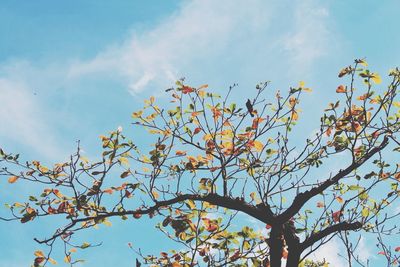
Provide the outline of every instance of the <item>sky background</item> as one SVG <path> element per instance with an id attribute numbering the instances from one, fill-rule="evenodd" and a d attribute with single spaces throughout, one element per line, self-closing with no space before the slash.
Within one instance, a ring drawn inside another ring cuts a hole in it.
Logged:
<path id="1" fill-rule="evenodd" d="M 130 125 L 130 114 L 141 107 L 144 99 L 152 95 L 163 101 L 167 101 L 164 90 L 172 86 L 177 79 L 183 77 L 194 86 L 206 83 L 213 89 L 224 93 L 232 83 L 239 83 L 233 94 L 236 99 L 244 99 L 259 81 L 271 80 L 271 90 L 284 90 L 302 80 L 314 90 L 303 102 L 303 124 L 311 133 L 320 113 L 328 102 L 333 101 L 338 83 L 337 72 L 343 67 L 352 63 L 353 59 L 366 57 L 373 70 L 385 75 L 390 68 L 400 65 L 400 42 L 398 14 L 400 2 L 396 0 L 378 1 L 345 0 L 319 1 L 310 0 L 294 1 L 250 0 L 138 1 L 52 1 L 40 0 L 34 1 L 0 0 L 0 145 L 4 150 L 21 153 L 25 159 L 39 159 L 51 162 L 61 161 L 74 151 L 77 140 L 81 140 L 82 146 L 89 157 L 99 151 L 99 135 L 121 126 L 136 143 L 145 142 L 142 135 L 136 136 Z M 86 266 L 133 266 L 134 255 L 128 250 L 127 241 L 150 252 L 168 248 L 168 244 L 154 228 L 154 224 L 130 221 L 126 223 L 118 223 L 113 227 L 85 233 L 84 237 L 103 242 L 103 246 L 85 252 Z M 25 225 L 0 222 L 0 267 L 29 266 L 33 258 L 32 252 L 39 247 L 32 240 L 34 236 L 44 237 L 55 224 L 41 220 Z M 4 181 L 0 181 L 0 196 L 3 203 L 35 190 L 29 186 L 11 185 L 19 188 L 16 194 Z M 316 256 L 323 255 L 336 266 L 343 266 L 343 261 L 335 255 L 340 251 L 340 243 L 333 242 Z M 364 256 L 378 261 L 372 248 L 364 247 Z"/>

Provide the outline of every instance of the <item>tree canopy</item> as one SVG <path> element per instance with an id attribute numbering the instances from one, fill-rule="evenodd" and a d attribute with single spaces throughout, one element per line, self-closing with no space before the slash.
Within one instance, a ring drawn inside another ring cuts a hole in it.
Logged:
<path id="1" fill-rule="evenodd" d="M 230 99 L 236 85 L 231 86 L 225 95 L 221 96 L 208 89 L 207 85 L 192 87 L 181 78 L 173 88 L 165 90 L 171 97 L 171 103 L 160 108 L 154 96 L 145 101 L 145 106 L 132 114 L 134 126 L 145 129 L 154 137 L 151 147 L 142 147 L 125 136 L 121 128 L 101 137 L 102 151 L 99 160 L 92 161 L 82 155 L 80 147 L 67 161 L 48 166 L 37 160 L 25 162 L 17 155 L 0 149 L 0 173 L 10 183 L 31 182 L 42 188 L 25 199 L 8 205 L 12 216 L 3 219 L 25 223 L 51 216 L 62 217 L 65 224 L 59 227 L 55 226 L 51 236 L 34 239 L 46 249 L 34 252 L 33 267 L 57 263 L 51 255 L 53 245 L 60 241 L 65 247 L 65 262 L 73 265 L 81 261 L 74 256 L 77 249 L 86 249 L 93 246 L 89 241 L 77 244 L 74 238 L 80 231 L 105 225 L 118 218 L 125 220 L 156 217 L 159 221 L 156 227 L 177 243 L 177 249 L 149 255 L 130 244 L 131 249 L 137 254 L 136 266 L 147 264 L 151 266 L 281 266 L 284 261 L 287 266 L 329 266 L 329 262 L 313 262 L 306 257 L 336 236 L 345 244 L 344 256 L 351 267 L 354 263 L 366 266 L 357 255 L 360 234 L 366 232 L 376 235 L 378 254 L 387 260 L 387 265 L 398 264 L 400 249 L 384 238 L 399 232 L 395 224 L 399 214 L 389 208 L 399 198 L 400 166 L 395 158 L 400 150 L 399 134 L 400 122 L 398 87 L 400 83 L 400 69 L 390 70 L 386 88 L 382 87 L 381 77 L 368 69 L 366 61 L 361 59 L 339 71 L 340 83 L 335 90 L 339 97 L 328 104 L 320 119 L 320 125 L 313 135 L 299 142 L 296 126 L 301 115 L 300 99 L 312 91 L 303 82 L 284 93 L 270 91 L 269 81 L 258 84 L 241 103 L 233 103 Z M 256 229 L 243 215 L 263 225 L 263 230 Z M 339 162 L 339 168 L 332 168 L 331 162 Z"/>

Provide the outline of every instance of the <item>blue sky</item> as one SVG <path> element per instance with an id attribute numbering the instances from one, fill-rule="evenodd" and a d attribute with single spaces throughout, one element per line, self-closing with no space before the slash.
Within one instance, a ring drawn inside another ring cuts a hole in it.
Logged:
<path id="1" fill-rule="evenodd" d="M 260 0 L 238 1 L 223 0 L 219 1 L 89 1 L 19 1 L 3 0 L 0 4 L 0 100 L 0 146 L 7 151 L 19 152 L 29 159 L 37 158 L 49 161 L 61 161 L 74 150 L 78 138 L 89 157 L 99 150 L 98 136 L 121 125 L 136 142 L 144 142 L 142 135 L 136 136 L 130 125 L 130 113 L 141 106 L 144 98 L 154 95 L 163 101 L 163 91 L 184 75 L 193 86 L 208 83 L 212 89 L 223 92 L 233 83 L 240 84 L 233 95 L 241 100 L 259 81 L 272 80 L 272 89 L 283 90 L 303 79 L 315 91 L 304 101 L 303 116 L 313 118 L 331 100 L 338 82 L 337 73 L 339 69 L 351 63 L 354 58 L 366 57 L 373 69 L 384 75 L 389 68 L 400 65 L 398 22 L 399 1 L 316 1 L 312 0 L 294 1 L 264 1 Z M 133 257 L 125 244 L 130 241 L 152 252 L 155 248 L 154 240 L 160 240 L 161 235 L 155 232 L 152 225 L 130 221 L 108 229 L 84 234 L 105 243 L 102 247 L 87 251 L 85 266 L 131 266 Z M 23 226 L 0 222 L 1 252 L 0 266 L 26 266 L 32 261 L 32 251 L 38 247 L 32 240 L 33 236 L 46 235 L 46 228 L 53 224 L 43 221 Z M 4 182 L 0 182 L 2 199 L 18 198 L 8 191 Z M 340 251 L 339 245 L 334 243 L 326 251 Z M 315 125 L 308 121 L 303 121 L 310 133 Z M 157 242 L 160 252 L 168 243 Z M 34 190 L 26 187 L 20 189 L 21 194 Z M 339 267 L 342 262 L 336 257 L 331 257 Z"/>

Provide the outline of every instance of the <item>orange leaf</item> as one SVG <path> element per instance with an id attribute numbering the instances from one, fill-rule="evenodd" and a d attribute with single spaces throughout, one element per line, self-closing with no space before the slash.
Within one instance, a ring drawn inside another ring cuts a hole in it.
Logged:
<path id="1" fill-rule="evenodd" d="M 17 176 L 11 176 L 10 178 L 9 176 L 8 183 L 14 183 L 20 178 Z"/>
<path id="2" fill-rule="evenodd" d="M 342 197 L 341 196 L 337 196 L 336 199 L 339 203 L 343 203 L 344 202 Z"/>
<path id="3" fill-rule="evenodd" d="M 289 101 L 289 105 L 292 107 L 294 107 L 296 105 L 297 101 L 298 100 L 294 97 L 290 97 Z"/>
<path id="4" fill-rule="evenodd" d="M 186 151 L 178 150 L 178 152 L 177 150 L 175 154 L 179 156 L 185 156 L 186 155 Z"/>
<path id="5" fill-rule="evenodd" d="M 400 251 L 400 246 L 398 247 L 397 248 L 396 246 L 395 251 L 398 252 Z"/>
<path id="6" fill-rule="evenodd" d="M 34 256 L 39 257 L 45 257 L 42 251 L 40 250 L 38 250 L 34 252 Z"/>
<path id="7" fill-rule="evenodd" d="M 103 189 L 103 193 L 113 194 L 113 189 L 109 188 L 104 190 Z"/>
<path id="8" fill-rule="evenodd" d="M 332 127 L 328 127 L 326 131 L 326 136 L 330 137 L 328 136 L 330 136 L 332 131 Z"/>
<path id="9" fill-rule="evenodd" d="M 172 263 L 172 267 L 181 267 L 182 266 L 178 261 L 177 263 L 176 261 Z"/>
<path id="10" fill-rule="evenodd" d="M 344 87 L 346 86 L 340 85 L 339 85 L 336 90 L 336 93 L 343 93 L 347 92 L 346 88 Z"/>
<path id="11" fill-rule="evenodd" d="M 199 87 L 198 86 L 198 90 L 207 88 L 208 86 L 208 84 L 204 84 Z"/>

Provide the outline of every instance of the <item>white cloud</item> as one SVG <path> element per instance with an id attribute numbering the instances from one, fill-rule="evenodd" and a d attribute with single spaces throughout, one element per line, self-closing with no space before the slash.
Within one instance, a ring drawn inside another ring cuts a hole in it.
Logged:
<path id="1" fill-rule="evenodd" d="M 224 72 L 238 74 L 245 76 L 255 72 L 264 73 L 263 69 L 273 71 L 279 64 L 284 69 L 295 64 L 297 72 L 305 72 L 320 57 L 326 53 L 333 38 L 329 34 L 326 21 L 329 17 L 328 10 L 314 1 L 298 1 L 285 4 L 275 1 L 263 1 L 259 0 L 245 1 L 205 1 L 195 0 L 189 2 L 185 2 L 180 10 L 163 21 L 157 26 L 151 30 L 140 34 L 134 34 L 122 44 L 116 44 L 92 59 L 79 61 L 71 66 L 68 73 L 70 78 L 77 78 L 90 74 L 95 75 L 102 73 L 118 77 L 125 80 L 129 86 L 132 93 L 138 93 L 151 84 L 160 85 L 164 88 L 173 82 L 181 75 L 198 75 L 202 73 L 209 74 L 214 70 L 219 72 L 219 77 L 223 76 Z M 247 77 L 239 77 L 242 81 Z"/>
<path id="2" fill-rule="evenodd" d="M 370 248 L 371 248 L 371 243 L 368 244 L 366 238 L 365 238 L 361 236 L 360 241 L 357 248 L 356 253 L 357 254 L 358 254 L 360 260 L 364 263 L 365 263 L 373 258 L 375 258 L 375 256 L 372 252 Z"/>
<path id="3" fill-rule="evenodd" d="M 318 261 L 318 260 L 321 261 L 325 259 L 329 264 L 329 266 L 336 267 L 342 266 L 346 266 L 346 262 L 343 258 L 338 255 L 342 255 L 343 253 L 342 245 L 337 239 L 333 238 L 327 243 L 322 246 L 308 257 L 310 259 Z"/>
<path id="4" fill-rule="evenodd" d="M 1 108 L 8 116 L 3 113 L 1 118 L 13 132 L 3 128 L 1 134 L 48 154 L 57 154 L 56 147 L 57 134 L 53 126 L 41 119 L 43 114 L 60 114 L 59 110 L 54 110 L 56 105 L 48 105 L 53 99 L 56 89 L 67 99 L 78 99 L 81 93 L 70 88 L 93 87 L 104 81 L 114 81 L 123 86 L 133 94 L 137 94 L 148 88 L 154 94 L 155 88 L 164 89 L 169 87 L 174 81 L 182 76 L 188 76 L 190 81 L 211 83 L 215 87 L 223 87 L 228 83 L 239 82 L 246 85 L 253 85 L 261 80 L 270 78 L 294 81 L 308 71 L 318 59 L 329 51 L 335 39 L 330 32 L 328 25 L 329 13 L 319 2 L 313 0 L 301 1 L 265 1 L 261 0 L 239 1 L 223 0 L 219 1 L 205 0 L 184 1 L 178 10 L 149 30 L 139 33 L 135 32 L 122 43 L 114 43 L 110 39 L 110 46 L 90 59 L 72 59 L 68 62 L 56 62 L 36 64 L 26 60 L 3 63 L 0 67 L 0 76 L 5 103 Z M 81 121 L 82 107 L 69 107 L 63 118 L 75 123 Z M 37 90 L 49 92 L 50 98 L 39 101 L 32 95 Z M 109 94 L 99 94 L 105 101 L 109 100 Z M 72 105 L 75 101 L 68 101 L 68 105 Z M 94 114 L 98 110 L 91 110 Z M 77 132 L 76 136 L 82 135 Z"/>
<path id="5" fill-rule="evenodd" d="M 0 78 L 0 90 L 1 100 L 0 109 L 0 121 L 2 125 L 0 128 L 0 136 L 3 136 L 2 141 L 6 138 L 10 139 L 14 142 L 22 143 L 32 149 L 44 156 L 50 158 L 57 155 L 59 156 L 60 152 L 57 147 L 57 142 L 52 134 L 53 130 L 49 124 L 45 121 L 45 117 L 40 107 L 40 102 L 35 100 L 36 97 L 34 91 L 30 90 L 28 86 L 22 82 L 19 82 Z M 2 146 L 7 145 L 3 143 Z"/>

